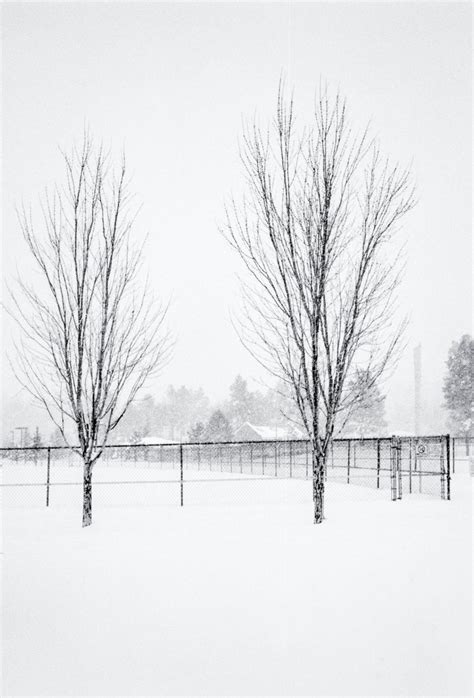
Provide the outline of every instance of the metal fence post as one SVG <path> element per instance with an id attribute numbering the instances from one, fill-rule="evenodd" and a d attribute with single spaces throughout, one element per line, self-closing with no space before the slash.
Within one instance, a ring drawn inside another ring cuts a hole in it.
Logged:
<path id="1" fill-rule="evenodd" d="M 239 458 L 240 472 L 242 475 L 243 470 L 242 465 L 242 444 L 240 444 L 239 449 Z"/>
<path id="2" fill-rule="evenodd" d="M 402 498 L 402 443 L 399 437 L 397 440 L 397 469 L 398 491 L 398 499 L 401 500 Z"/>
<path id="3" fill-rule="evenodd" d="M 412 491 L 412 457 L 413 443 L 411 438 L 410 437 L 409 444 L 409 492 L 411 495 Z"/>
<path id="4" fill-rule="evenodd" d="M 439 437 L 440 449 L 440 473 L 441 495 L 442 500 L 447 498 L 446 468 L 445 465 L 445 454 L 444 452 L 446 444 L 446 439 L 443 435 Z"/>
<path id="5" fill-rule="evenodd" d="M 275 447 L 274 451 L 275 459 L 275 477 L 279 476 L 278 475 L 278 469 L 277 471 L 278 465 L 278 445 L 275 441 Z"/>
<path id="6" fill-rule="evenodd" d="M 183 506 L 184 502 L 184 498 L 183 496 L 184 494 L 183 489 L 184 491 L 183 478 L 183 446 L 184 445 L 180 444 L 180 502 L 182 508 Z"/>
<path id="7" fill-rule="evenodd" d="M 454 436 L 452 439 L 452 469 L 453 475 L 455 472 L 455 442 L 456 440 Z"/>
<path id="8" fill-rule="evenodd" d="M 250 470 L 253 475 L 253 443 L 251 443 L 250 446 Z"/>
<path id="9" fill-rule="evenodd" d="M 265 458 L 264 451 L 265 445 L 266 444 L 262 443 L 262 473 L 264 476 L 265 472 Z"/>
<path id="10" fill-rule="evenodd" d="M 290 478 L 292 477 L 293 461 L 293 442 L 290 442 L 289 449 L 289 474 Z"/>
<path id="11" fill-rule="evenodd" d="M 420 454 L 420 458 L 417 458 L 415 462 L 417 463 L 418 470 L 419 476 L 419 493 L 422 493 L 422 481 L 423 465 L 423 461 L 422 454 Z"/>
<path id="12" fill-rule="evenodd" d="M 47 471 L 46 492 L 46 507 L 49 507 L 50 489 L 50 453 L 51 455 L 50 447 L 48 447 L 47 452 Z"/>
<path id="13" fill-rule="evenodd" d="M 447 456 L 446 489 L 446 499 L 450 501 L 450 486 L 451 474 L 450 469 L 451 471 L 450 464 L 450 436 L 449 433 L 446 437 L 446 450 Z"/>
<path id="14" fill-rule="evenodd" d="M 397 490 L 396 467 L 396 440 L 394 435 L 391 440 L 390 456 L 391 478 L 391 497 L 392 501 L 396 501 L 397 497 Z"/>
<path id="15" fill-rule="evenodd" d="M 377 439 L 377 489 L 381 488 L 380 487 L 380 439 Z"/>
<path id="16" fill-rule="evenodd" d="M 351 450 L 351 441 L 352 440 L 348 439 L 347 462 L 347 484 L 351 483 L 350 482 L 350 470 Z"/>

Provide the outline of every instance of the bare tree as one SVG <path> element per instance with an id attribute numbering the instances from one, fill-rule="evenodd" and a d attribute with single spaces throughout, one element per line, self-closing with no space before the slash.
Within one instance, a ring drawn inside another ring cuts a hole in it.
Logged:
<path id="1" fill-rule="evenodd" d="M 249 191 L 239 206 L 234 200 L 227 210 L 226 237 L 238 252 L 248 272 L 243 288 L 245 310 L 241 326 L 241 340 L 264 366 L 290 386 L 295 403 L 312 444 L 314 523 L 321 523 L 324 517 L 324 475 L 326 459 L 338 412 L 350 413 L 351 402 L 361 397 L 347 389 L 347 378 L 360 367 L 370 376 L 369 390 L 378 380 L 399 349 L 404 322 L 395 323 L 396 290 L 400 279 L 401 257 L 399 246 L 394 245 L 394 236 L 404 215 L 412 208 L 414 201 L 408 172 L 388 164 L 366 132 L 356 137 L 349 126 L 344 100 L 323 90 L 317 99 L 311 125 L 300 135 L 296 133 L 293 98 L 287 99 L 280 84 L 275 122 L 265 132 L 255 123 L 244 132 L 242 155 Z"/>
<path id="2" fill-rule="evenodd" d="M 131 238 L 136 212 L 131 205 L 124 159 L 118 171 L 114 171 L 109 156 L 85 134 L 81 147 L 65 157 L 65 185 L 42 199 L 42 220 L 37 226 L 33 222 L 31 212 L 22 209 L 19 215 L 22 232 L 38 273 L 35 283 L 19 278 L 17 288 L 12 294 L 16 318 L 21 326 L 21 337 L 16 348 L 15 372 L 21 383 L 47 411 L 69 446 L 71 424 L 75 443 L 71 447 L 83 458 L 83 527 L 92 522 L 92 476 L 94 464 L 101 455 L 110 433 L 118 424 L 147 377 L 163 364 L 170 347 L 169 338 L 163 326 L 167 308 L 153 302 L 142 272 L 142 250 Z"/>

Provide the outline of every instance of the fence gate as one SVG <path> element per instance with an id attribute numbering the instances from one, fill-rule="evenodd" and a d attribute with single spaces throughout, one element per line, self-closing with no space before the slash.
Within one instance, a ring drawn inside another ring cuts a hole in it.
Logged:
<path id="1" fill-rule="evenodd" d="M 393 436 L 390 441 L 390 469 L 391 497 L 393 501 L 402 499 L 403 493 L 414 493 L 437 496 L 447 500 L 451 499 L 451 448 L 449 434 L 439 436 L 415 437 L 401 437 Z"/>

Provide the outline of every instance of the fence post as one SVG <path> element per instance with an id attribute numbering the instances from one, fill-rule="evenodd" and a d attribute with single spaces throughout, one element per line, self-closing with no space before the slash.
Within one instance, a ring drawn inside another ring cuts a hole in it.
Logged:
<path id="1" fill-rule="evenodd" d="M 390 455 L 391 477 L 391 497 L 392 501 L 397 501 L 397 458 L 396 437 L 392 436 L 391 442 Z"/>
<path id="2" fill-rule="evenodd" d="M 446 473 L 446 499 L 450 501 L 450 488 L 451 472 L 450 463 L 450 436 L 449 433 L 446 437 L 446 452 L 447 456 Z"/>
<path id="3" fill-rule="evenodd" d="M 453 437 L 452 440 L 452 471 L 454 475 L 455 473 L 455 437 Z"/>
<path id="4" fill-rule="evenodd" d="M 289 454 L 289 474 L 290 478 L 292 477 L 293 463 L 293 442 L 290 442 L 290 444 L 289 449 L 290 447 Z"/>
<path id="5" fill-rule="evenodd" d="M 350 482 L 350 469 L 351 449 L 351 441 L 352 440 L 348 439 L 347 462 L 347 484 L 351 483 Z"/>
<path id="6" fill-rule="evenodd" d="M 262 473 L 264 476 L 265 472 L 265 458 L 264 451 L 265 445 L 266 444 L 262 443 Z"/>
<path id="7" fill-rule="evenodd" d="M 445 452 L 446 440 L 445 436 L 439 436 L 440 450 L 440 470 L 441 498 L 446 500 L 447 496 L 446 472 L 445 461 Z"/>
<path id="8" fill-rule="evenodd" d="M 47 452 L 47 472 L 46 493 L 46 507 L 49 507 L 50 489 L 50 447 L 48 447 Z"/>
<path id="9" fill-rule="evenodd" d="M 422 493 L 422 479 L 423 465 L 422 454 L 420 454 L 420 458 L 415 462 L 417 462 L 419 477 L 419 493 Z"/>
<path id="10" fill-rule="evenodd" d="M 250 468 L 252 475 L 253 473 L 253 445 L 251 442 L 250 447 Z"/>
<path id="11" fill-rule="evenodd" d="M 278 445 L 276 441 L 275 443 L 275 447 L 274 451 L 275 455 L 275 477 L 277 477 L 278 473 L 277 469 L 278 465 Z"/>
<path id="12" fill-rule="evenodd" d="M 309 447 L 308 449 L 309 443 L 310 442 L 306 441 L 306 451 L 305 458 L 306 474 L 306 478 L 308 478 L 308 455 Z"/>
<path id="13" fill-rule="evenodd" d="M 401 500 L 402 498 L 402 443 L 400 437 L 397 440 L 397 468 L 398 490 L 398 499 Z"/>
<path id="14" fill-rule="evenodd" d="M 184 502 L 183 495 L 184 495 L 183 488 L 184 490 L 183 481 L 183 446 L 184 445 L 180 444 L 180 502 L 182 508 L 183 506 Z"/>
<path id="15" fill-rule="evenodd" d="M 239 447 L 239 458 L 240 472 L 242 475 L 243 470 L 242 467 L 242 444 L 240 444 Z"/>
<path id="16" fill-rule="evenodd" d="M 412 491 L 412 455 L 413 445 L 413 441 L 410 437 L 409 444 L 409 492 L 411 495 Z"/>
<path id="17" fill-rule="evenodd" d="M 377 439 L 377 489 L 381 488 L 380 487 L 380 439 Z"/>

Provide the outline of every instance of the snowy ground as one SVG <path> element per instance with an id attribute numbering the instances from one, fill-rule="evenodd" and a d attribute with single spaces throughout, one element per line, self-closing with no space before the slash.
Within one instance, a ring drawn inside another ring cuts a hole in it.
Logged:
<path id="1" fill-rule="evenodd" d="M 80 487 L 51 488 L 51 508 L 43 507 L 44 488 L 32 488 L 29 499 L 3 492 L 3 696 L 266 695 L 401 695 L 446 696 L 471 695 L 471 503 L 471 480 L 459 465 L 453 480 L 453 501 L 413 496 L 391 503 L 387 491 L 334 483 L 327 485 L 327 520 L 319 527 L 312 526 L 309 482 L 280 480 L 230 481 L 216 472 L 213 483 L 190 483 L 185 486 L 185 507 L 178 507 L 179 484 L 144 485 L 95 487 L 95 524 L 84 531 L 80 526 Z M 159 479 L 175 479 L 177 472 L 162 472 Z"/>

